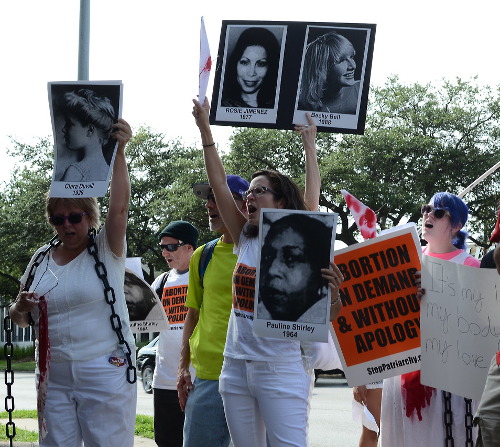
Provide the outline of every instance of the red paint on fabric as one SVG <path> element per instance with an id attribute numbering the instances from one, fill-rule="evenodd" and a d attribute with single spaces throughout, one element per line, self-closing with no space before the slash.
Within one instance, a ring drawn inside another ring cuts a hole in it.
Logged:
<path id="1" fill-rule="evenodd" d="M 42 440 L 44 439 L 47 433 L 46 423 L 44 413 L 48 387 L 48 381 L 50 358 L 50 343 L 48 327 L 48 320 L 47 303 L 44 295 L 38 300 L 39 322 L 39 379 L 37 387 L 37 407 L 38 413 L 39 435 Z"/>
<path id="2" fill-rule="evenodd" d="M 415 411 L 419 421 L 422 421 L 422 415 L 421 413 L 422 409 L 429 405 L 432 397 L 436 392 L 435 388 L 422 385 L 420 381 L 420 370 L 401 375 L 401 389 L 406 411 L 406 416 L 411 419 Z"/>

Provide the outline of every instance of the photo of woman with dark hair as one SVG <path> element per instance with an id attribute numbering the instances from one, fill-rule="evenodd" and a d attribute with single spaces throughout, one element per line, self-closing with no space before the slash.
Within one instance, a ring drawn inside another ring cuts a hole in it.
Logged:
<path id="1" fill-rule="evenodd" d="M 260 27 L 252 27 L 244 30 L 240 35 L 227 61 L 225 68 L 223 89 L 221 103 L 225 107 L 235 107 L 274 108 L 280 55 L 280 45 L 274 33 L 268 29 Z"/>
<path id="2" fill-rule="evenodd" d="M 292 213 L 284 216 L 270 223 L 270 227 L 265 236 L 261 254 L 260 270 L 261 285 L 259 289 L 259 305 L 256 310 L 258 318 L 288 321 L 293 321 L 325 324 L 327 320 L 326 303 L 328 296 L 327 282 L 321 275 L 321 268 L 327 268 L 330 257 L 330 246 L 328 242 L 332 237 L 332 228 L 320 219 L 313 216 L 297 213 Z"/>
<path id="3" fill-rule="evenodd" d="M 356 114 L 360 88 L 360 80 L 356 80 L 355 76 L 357 64 L 355 59 L 356 53 L 354 46 L 347 38 L 335 31 L 331 31 L 321 35 L 307 45 L 301 80 L 298 108 L 302 110 L 346 114 Z"/>

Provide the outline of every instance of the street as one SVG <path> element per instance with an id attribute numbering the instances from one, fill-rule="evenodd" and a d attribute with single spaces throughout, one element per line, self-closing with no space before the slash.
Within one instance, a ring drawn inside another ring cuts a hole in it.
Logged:
<path id="1" fill-rule="evenodd" d="M 346 381 L 335 376 L 320 376 L 313 391 L 313 396 L 311 402 L 310 425 L 309 433 L 310 447 L 354 447 L 358 445 L 361 428 L 359 424 L 353 422 L 351 414 L 352 396 L 352 390 L 347 385 Z M 36 409 L 36 399 L 34 373 L 17 372 L 15 376 L 12 388 L 13 392 L 15 409 Z M 141 383 L 138 384 L 137 414 L 153 415 L 153 396 L 144 392 Z M 5 397 L 6 392 L 5 383 L 2 387 L 1 397 Z"/>

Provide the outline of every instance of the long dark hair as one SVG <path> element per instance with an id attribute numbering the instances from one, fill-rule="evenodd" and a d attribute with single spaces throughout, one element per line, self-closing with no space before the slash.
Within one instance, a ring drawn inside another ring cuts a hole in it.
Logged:
<path id="1" fill-rule="evenodd" d="M 239 37 L 233 50 L 226 64 L 222 97 L 222 102 L 226 101 L 230 102 L 236 98 L 241 99 L 241 88 L 237 81 L 237 65 L 247 47 L 252 46 L 259 46 L 265 49 L 267 56 L 268 70 L 257 95 L 258 107 L 267 108 L 273 108 L 277 82 L 279 62 L 280 47 L 274 34 L 266 28 L 252 27 L 243 31 Z"/>

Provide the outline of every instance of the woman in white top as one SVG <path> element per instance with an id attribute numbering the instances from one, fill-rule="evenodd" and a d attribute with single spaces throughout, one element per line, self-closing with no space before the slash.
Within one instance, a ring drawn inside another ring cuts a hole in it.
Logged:
<path id="1" fill-rule="evenodd" d="M 472 419 L 477 407 L 477 402 L 420 384 L 420 370 L 384 380 L 382 398 L 380 442 L 385 447 L 401 447 L 442 446 L 453 445 L 445 441 L 448 435 L 452 436 L 455 447 L 473 445 L 467 441 L 467 432 L 469 432 L 471 442 L 476 438 L 477 429 L 472 430 Z M 422 206 L 422 236 L 428 243 L 423 250 L 424 255 L 435 257 L 473 267 L 479 267 L 479 261 L 465 252 L 465 240 L 467 233 L 462 229 L 468 218 L 468 207 L 457 195 L 445 192 L 439 192 L 434 195 L 428 203 Z M 443 413 L 448 406 L 453 415 Z M 445 421 L 450 421 L 447 427 Z"/>
<path id="2" fill-rule="evenodd" d="M 93 237 L 99 226 L 99 210 L 96 198 L 48 198 L 46 208 L 48 221 L 57 234 L 57 241 L 38 249 L 21 280 L 21 290 L 10 311 L 11 319 L 22 328 L 28 326 L 32 316 L 36 337 L 38 407 L 40 446 L 82 447 L 84 441 L 86 447 L 110 446 L 119 447 L 133 447 L 137 387 L 134 368 L 135 346 L 130 327 L 124 294 L 124 281 L 126 250 L 125 238 L 130 194 L 130 184 L 124 150 L 126 144 L 132 135 L 130 126 L 121 118 L 114 126 L 113 137 L 119 141 L 110 189 L 109 207 L 104 227 Z M 113 327 L 109 319 L 113 314 Z"/>
<path id="3" fill-rule="evenodd" d="M 215 195 L 221 216 L 234 241 L 236 253 L 238 257 L 232 282 L 247 285 L 244 298 L 236 295 L 236 289 L 241 290 L 246 288 L 233 288 L 233 306 L 229 322 L 222 370 L 219 381 L 219 390 L 222 396 L 229 429 L 235 447 L 260 447 L 266 445 L 266 430 L 271 447 L 292 446 L 307 447 L 307 430 L 308 404 L 311 376 L 304 368 L 298 341 L 258 337 L 253 334 L 254 299 L 256 268 L 259 248 L 257 238 L 261 208 L 274 208 L 304 210 L 309 209 L 296 184 L 286 176 L 278 172 L 265 170 L 254 173 L 249 190 L 243 195 L 247 202 L 248 220 L 239 210 L 227 185 L 225 171 L 214 144 L 209 124 L 209 107 L 207 99 L 203 106 L 195 99 L 193 114 L 200 131 L 204 150 L 205 164 L 209 182 Z M 321 270 L 332 291 L 332 306 L 331 319 L 335 318 L 341 306 L 338 296 L 338 288 L 344 278 L 332 261 L 329 267 Z M 314 141 L 303 137 L 304 146 L 314 145 Z M 306 187 L 305 197 L 309 194 Z"/>

